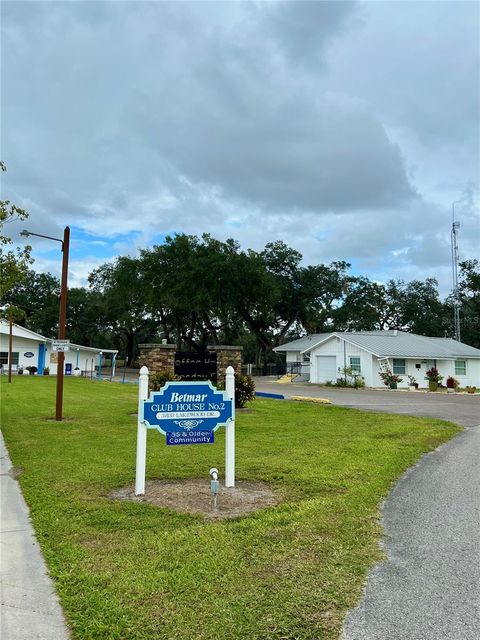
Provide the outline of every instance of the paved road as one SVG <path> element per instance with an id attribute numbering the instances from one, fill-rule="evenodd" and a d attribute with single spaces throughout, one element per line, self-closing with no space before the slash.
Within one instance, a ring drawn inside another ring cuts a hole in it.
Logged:
<path id="1" fill-rule="evenodd" d="M 319 388 L 309 385 L 280 385 L 258 379 L 257 389 L 271 392 L 282 388 L 286 397 L 293 394 L 326 397 L 336 404 L 375 411 L 445 418 L 469 427 L 447 444 L 422 458 L 394 487 L 383 508 L 384 544 L 387 560 L 373 568 L 368 577 L 364 595 L 358 606 L 348 614 L 342 633 L 342 640 L 479 640 L 480 633 L 480 426 L 480 400 L 480 396 L 380 391 L 354 391 Z"/>
<path id="2" fill-rule="evenodd" d="M 1 503 L 0 548 L 0 588 L 1 597 L 0 620 L 0 640 L 68 640 L 69 635 L 58 600 L 51 580 L 47 573 L 45 564 L 29 518 L 29 512 L 22 495 L 17 481 L 13 478 L 11 462 L 2 437 L 0 433 L 0 481 Z"/>
<path id="3" fill-rule="evenodd" d="M 480 395 L 435 393 L 381 390 L 360 390 L 328 388 L 306 383 L 280 384 L 275 382 L 276 378 L 255 378 L 257 392 L 261 391 L 284 394 L 286 398 L 292 395 L 305 395 L 330 399 L 334 404 L 368 410 L 400 414 L 433 417 L 449 420 L 465 426 L 475 426 L 480 424 Z"/>
<path id="4" fill-rule="evenodd" d="M 478 640 L 480 636 L 480 515 L 479 507 L 480 483 L 480 427 L 472 427 L 436 451 L 426 456 L 402 478 L 392 491 L 383 508 L 383 524 L 386 534 L 385 549 L 387 556 L 386 562 L 377 566 L 370 572 L 362 602 L 347 616 L 341 640 Z"/>

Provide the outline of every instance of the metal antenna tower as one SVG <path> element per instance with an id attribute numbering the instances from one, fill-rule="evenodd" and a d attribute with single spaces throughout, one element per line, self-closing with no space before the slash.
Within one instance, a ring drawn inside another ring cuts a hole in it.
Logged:
<path id="1" fill-rule="evenodd" d="M 460 222 L 455 221 L 455 206 L 456 202 L 452 202 L 452 221 L 451 240 L 452 262 L 453 288 L 454 321 L 455 340 L 461 341 L 460 320 L 460 305 L 461 307 L 458 284 L 458 253 L 457 234 L 460 227 Z"/>

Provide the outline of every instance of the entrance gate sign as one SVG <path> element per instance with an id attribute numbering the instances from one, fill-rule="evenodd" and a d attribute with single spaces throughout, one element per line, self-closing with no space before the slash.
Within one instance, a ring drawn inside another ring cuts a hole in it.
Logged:
<path id="1" fill-rule="evenodd" d="M 154 392 L 148 396 L 148 369 L 144 366 L 140 369 L 137 432 L 135 495 L 145 495 L 145 485 L 147 429 L 156 429 L 166 436 L 167 445 L 207 444 L 214 442 L 214 432 L 221 426 L 226 426 L 225 449 L 225 487 L 235 487 L 235 380 L 233 367 L 227 367 L 225 379 L 225 392 L 217 390 L 209 381 L 199 382 L 169 382 L 158 392 Z"/>
<path id="2" fill-rule="evenodd" d="M 174 373 L 182 378 L 186 378 L 190 380 L 210 380 L 217 383 L 217 352 L 205 352 L 201 353 L 191 352 L 178 352 L 175 354 L 174 367 Z"/>
<path id="3" fill-rule="evenodd" d="M 143 420 L 148 428 L 154 428 L 166 436 L 167 445 L 193 444 L 214 443 L 213 433 L 221 426 L 226 426 L 229 421 L 233 419 L 233 404 L 225 392 L 219 391 L 209 382 L 169 382 L 158 392 L 153 392 L 148 400 L 143 402 Z"/>

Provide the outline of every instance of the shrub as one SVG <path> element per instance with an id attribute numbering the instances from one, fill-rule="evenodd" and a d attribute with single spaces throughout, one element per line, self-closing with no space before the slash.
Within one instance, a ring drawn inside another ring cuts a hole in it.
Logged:
<path id="1" fill-rule="evenodd" d="M 255 399 L 255 384 L 253 380 L 250 376 L 246 375 L 241 375 L 235 374 L 235 404 L 236 408 L 243 408 L 247 402 Z"/>
<path id="2" fill-rule="evenodd" d="M 402 377 L 398 375 L 393 373 L 390 369 L 385 370 L 387 371 L 381 371 L 380 370 L 379 375 L 385 385 L 388 386 L 392 384 L 396 384 L 402 381 Z"/>
<path id="3" fill-rule="evenodd" d="M 150 376 L 149 384 L 150 390 L 154 391 L 158 391 L 169 381 L 180 381 L 180 378 L 170 371 L 160 371 Z"/>
<path id="4" fill-rule="evenodd" d="M 30 375 L 34 375 L 37 371 L 38 370 L 36 366 L 31 365 L 31 366 L 26 367 L 26 368 Z"/>
<path id="5" fill-rule="evenodd" d="M 453 377 L 454 376 L 449 376 L 447 379 L 446 384 L 447 388 L 451 389 L 455 389 L 459 387 L 460 382 Z"/>
<path id="6" fill-rule="evenodd" d="M 43 371 L 43 375 L 48 375 L 50 374 L 50 370 L 48 366 L 44 367 Z"/>
<path id="7" fill-rule="evenodd" d="M 363 388 L 365 387 L 365 381 L 363 377 L 361 376 L 355 376 L 354 379 L 353 387 L 356 389 Z"/>
<path id="8" fill-rule="evenodd" d="M 364 379 L 360 374 L 360 373 L 350 367 L 338 368 L 338 372 L 344 377 L 339 377 L 336 381 L 335 386 L 340 387 L 347 387 L 356 389 L 365 387 L 365 383 Z"/>
<path id="9" fill-rule="evenodd" d="M 434 367 L 433 367 L 426 372 L 426 378 L 430 381 L 436 382 L 440 382 L 443 378 L 439 373 L 438 369 Z"/>
<path id="10" fill-rule="evenodd" d="M 243 408 L 247 402 L 255 399 L 255 384 L 253 380 L 250 376 L 246 375 L 235 374 L 235 408 Z M 223 379 L 216 384 L 217 389 L 224 390 L 226 386 Z"/>

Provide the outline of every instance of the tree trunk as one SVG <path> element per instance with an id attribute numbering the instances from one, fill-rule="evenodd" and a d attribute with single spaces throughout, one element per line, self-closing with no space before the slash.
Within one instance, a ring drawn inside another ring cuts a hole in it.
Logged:
<path id="1" fill-rule="evenodd" d="M 125 331 L 126 341 L 126 354 L 127 364 L 129 367 L 133 366 L 136 354 L 135 333 L 131 331 Z"/>

